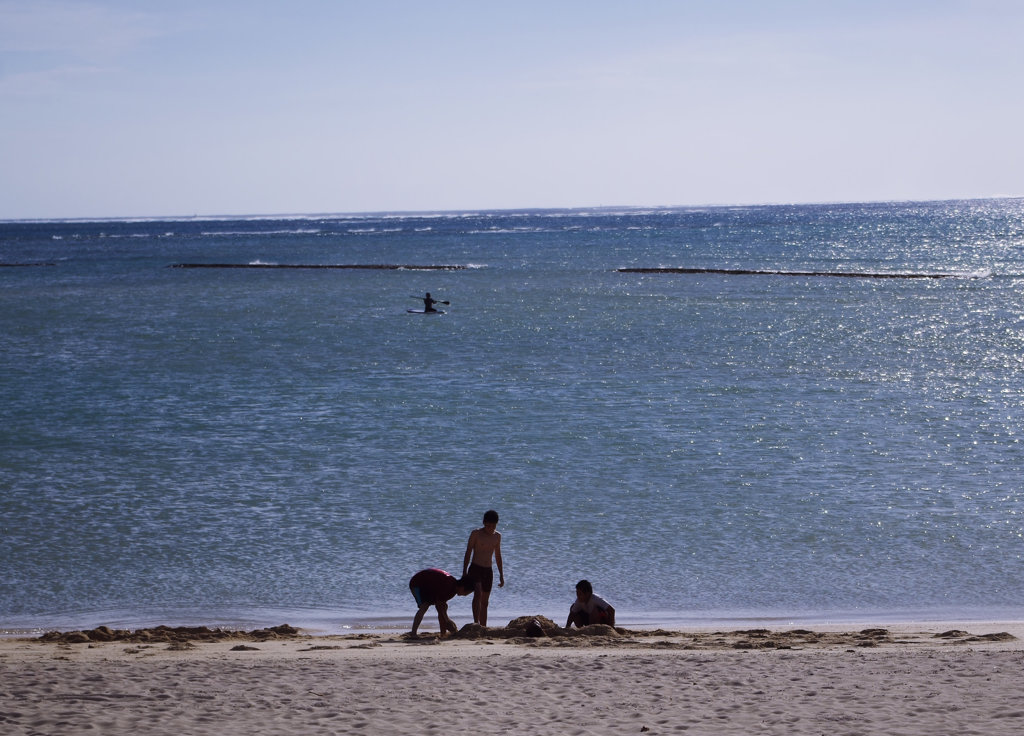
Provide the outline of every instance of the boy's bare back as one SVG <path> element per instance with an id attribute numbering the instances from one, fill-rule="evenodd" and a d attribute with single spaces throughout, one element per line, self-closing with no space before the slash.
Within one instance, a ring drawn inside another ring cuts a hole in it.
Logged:
<path id="1" fill-rule="evenodd" d="M 467 545 L 471 553 L 471 564 L 487 567 L 491 567 L 493 555 L 500 546 L 501 534 L 488 526 L 485 526 L 472 531 Z"/>

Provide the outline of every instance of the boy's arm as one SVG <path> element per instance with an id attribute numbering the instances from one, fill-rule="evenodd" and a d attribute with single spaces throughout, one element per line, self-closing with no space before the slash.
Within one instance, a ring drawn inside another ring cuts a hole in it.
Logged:
<path id="1" fill-rule="evenodd" d="M 439 631 L 439 638 L 444 638 L 450 633 L 449 620 L 447 613 L 447 602 L 438 602 L 435 606 L 438 615 Z"/>
<path id="2" fill-rule="evenodd" d="M 570 628 L 574 622 L 574 615 L 577 610 L 577 603 L 575 600 L 570 606 L 567 619 L 565 626 L 566 629 Z"/>
<path id="3" fill-rule="evenodd" d="M 494 550 L 494 554 L 495 560 L 499 574 L 499 587 L 503 587 L 504 585 L 503 565 L 500 544 L 500 534 Z"/>
<path id="4" fill-rule="evenodd" d="M 467 574 L 472 555 L 475 539 L 477 533 L 476 529 L 470 534 L 464 558 L 463 571 L 462 573 L 463 577 Z"/>

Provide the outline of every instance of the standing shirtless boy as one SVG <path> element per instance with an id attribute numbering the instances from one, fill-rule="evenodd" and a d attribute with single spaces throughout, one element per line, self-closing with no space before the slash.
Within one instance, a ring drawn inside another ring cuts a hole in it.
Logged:
<path id="1" fill-rule="evenodd" d="M 489 510 L 483 516 L 483 527 L 472 531 L 470 535 L 464 559 L 463 576 L 472 580 L 475 586 L 472 606 L 474 622 L 486 627 L 489 596 L 493 586 L 492 554 L 499 573 L 499 588 L 504 586 L 503 566 L 500 547 L 501 535 L 495 530 L 499 519 L 497 511 Z"/>

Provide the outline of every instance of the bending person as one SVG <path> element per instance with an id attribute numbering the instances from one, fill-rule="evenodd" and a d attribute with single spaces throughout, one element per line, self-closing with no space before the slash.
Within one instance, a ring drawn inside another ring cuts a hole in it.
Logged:
<path id="1" fill-rule="evenodd" d="M 419 571 L 409 580 L 409 587 L 418 607 L 413 623 L 411 633 L 412 637 L 416 637 L 419 626 L 426 611 L 432 605 L 436 608 L 440 630 L 439 638 L 443 638 L 449 633 L 457 633 L 458 628 L 447 615 L 448 601 L 456 595 L 464 596 L 473 591 L 473 583 L 464 579 L 460 580 L 443 570 L 432 568 Z"/>

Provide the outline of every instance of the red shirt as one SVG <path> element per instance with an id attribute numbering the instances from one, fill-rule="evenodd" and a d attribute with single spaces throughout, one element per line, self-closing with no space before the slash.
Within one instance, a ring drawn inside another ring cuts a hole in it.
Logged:
<path id="1" fill-rule="evenodd" d="M 422 570 L 416 574 L 409 580 L 409 587 L 417 601 L 421 605 L 448 601 L 456 595 L 457 579 L 447 572 L 436 568 Z"/>

